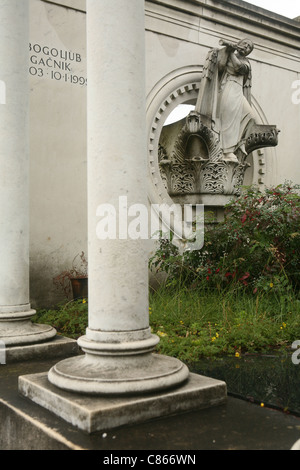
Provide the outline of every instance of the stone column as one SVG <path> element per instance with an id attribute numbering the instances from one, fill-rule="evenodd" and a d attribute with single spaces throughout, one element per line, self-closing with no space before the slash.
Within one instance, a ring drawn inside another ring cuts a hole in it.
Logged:
<path id="1" fill-rule="evenodd" d="M 189 372 L 185 365 L 173 358 L 152 354 L 160 339 L 152 334 L 149 325 L 147 253 L 144 239 L 131 240 L 126 233 L 126 209 L 137 203 L 147 208 L 147 165 L 145 87 L 145 51 L 144 0 L 87 0 L 88 116 L 88 237 L 89 285 L 89 324 L 85 336 L 79 339 L 78 343 L 85 353 L 82 357 L 67 359 L 58 363 L 49 371 L 48 378 L 51 383 L 65 390 L 94 394 L 125 394 L 166 389 L 181 383 L 187 379 Z M 103 239 L 97 227 L 102 218 L 99 206 L 103 204 L 109 204 L 113 215 L 117 216 L 116 239 Z"/>
<path id="2" fill-rule="evenodd" d="M 29 27 L 28 0 L 1 0 L 0 9 L 0 75 L 2 94 L 0 106 L 0 223 L 0 340 L 7 346 L 29 344 L 43 341 L 56 335 L 56 331 L 49 326 L 33 324 L 30 319 L 36 312 L 30 308 L 29 293 L 29 153 L 28 130 L 29 95 L 28 74 L 28 61 Z"/>

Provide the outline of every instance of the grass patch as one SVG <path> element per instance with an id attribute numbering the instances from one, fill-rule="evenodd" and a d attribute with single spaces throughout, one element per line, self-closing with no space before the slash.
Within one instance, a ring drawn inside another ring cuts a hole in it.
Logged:
<path id="1" fill-rule="evenodd" d="M 266 353 L 272 351 L 284 351 L 291 346 L 292 342 L 300 339 L 300 302 L 294 294 L 284 298 L 279 298 L 272 293 L 259 295 L 251 295 L 242 291 L 233 292 L 229 291 L 205 290 L 201 291 L 181 288 L 175 291 L 163 288 L 150 294 L 150 323 L 152 332 L 160 337 L 160 342 L 157 348 L 157 352 L 179 358 L 184 361 L 195 361 L 204 357 L 239 355 L 246 353 Z M 75 339 L 84 334 L 88 323 L 88 304 L 85 299 L 69 302 L 55 309 L 38 311 L 32 321 L 39 323 L 49 324 L 57 329 L 58 334 Z"/>
<path id="2" fill-rule="evenodd" d="M 76 339 L 84 334 L 88 324 L 88 304 L 86 299 L 80 300 L 70 301 L 64 304 L 60 304 L 57 308 L 51 309 L 39 309 L 32 320 L 35 323 L 48 324 L 55 328 L 58 334 L 69 338 Z"/>
<path id="3" fill-rule="evenodd" d="M 196 361 L 203 357 L 238 355 L 245 353 L 264 353 L 276 350 L 285 350 L 290 347 L 293 341 L 300 338 L 300 301 L 295 297 L 286 298 L 282 301 L 272 294 L 259 296 L 250 295 L 243 292 L 194 291 L 182 289 L 172 293 L 163 289 L 150 295 L 150 321 L 153 332 L 159 336 L 161 340 L 158 346 L 158 352 L 173 356 L 185 361 Z"/>

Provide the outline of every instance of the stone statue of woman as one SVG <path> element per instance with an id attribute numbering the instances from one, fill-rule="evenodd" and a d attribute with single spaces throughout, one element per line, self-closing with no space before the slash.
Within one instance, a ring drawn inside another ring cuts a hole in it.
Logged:
<path id="1" fill-rule="evenodd" d="M 204 67 L 195 111 L 199 113 L 204 121 L 214 130 L 218 132 L 224 160 L 238 162 L 236 154 L 239 150 L 245 154 L 245 141 L 250 132 L 252 125 L 255 124 L 255 116 L 251 104 L 251 66 L 247 57 L 253 50 L 253 43 L 248 39 L 244 39 L 235 44 L 221 41 L 222 49 L 213 49 L 209 52 Z"/>

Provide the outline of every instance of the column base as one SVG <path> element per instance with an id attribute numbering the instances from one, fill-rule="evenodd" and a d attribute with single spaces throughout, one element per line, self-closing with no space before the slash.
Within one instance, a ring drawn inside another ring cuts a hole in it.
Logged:
<path id="1" fill-rule="evenodd" d="M 15 346 L 19 346 L 38 343 L 46 341 L 55 337 L 57 332 L 54 328 L 48 325 L 35 324 L 31 322 L 31 318 L 36 312 L 30 309 L 28 311 L 20 312 L 21 311 L 13 312 L 0 313 L 0 341 L 5 344 L 6 347 Z"/>
<path id="2" fill-rule="evenodd" d="M 86 354 L 86 355 L 74 358 L 67 359 L 60 362 L 50 369 L 48 376 L 49 381 L 54 385 L 64 390 L 79 393 L 91 395 L 104 395 L 117 396 L 143 393 L 154 392 L 170 388 L 175 387 L 187 380 L 189 375 L 189 371 L 187 367 L 177 359 L 156 354 L 149 354 L 132 357 L 98 357 L 96 358 Z"/>
<path id="3" fill-rule="evenodd" d="M 96 341 L 85 336 L 78 339 L 78 344 L 86 354 L 80 357 L 63 360 L 50 369 L 47 377 L 51 383 L 61 389 L 73 392 L 94 395 L 123 395 L 144 393 L 158 391 L 179 385 L 188 378 L 189 370 L 182 362 L 174 358 L 152 353 L 160 339 L 150 333 L 150 328 L 143 330 L 124 332 L 93 332 L 87 328 L 87 334 L 97 338 L 101 337 L 102 341 Z"/>

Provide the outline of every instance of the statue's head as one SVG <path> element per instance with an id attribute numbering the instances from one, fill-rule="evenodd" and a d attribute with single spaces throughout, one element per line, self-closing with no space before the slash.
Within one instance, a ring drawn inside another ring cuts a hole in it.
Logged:
<path id="1" fill-rule="evenodd" d="M 254 46 L 253 42 L 249 39 L 246 38 L 238 42 L 237 47 L 238 52 L 243 55 L 246 56 L 247 56 L 253 51 L 254 47 Z"/>

